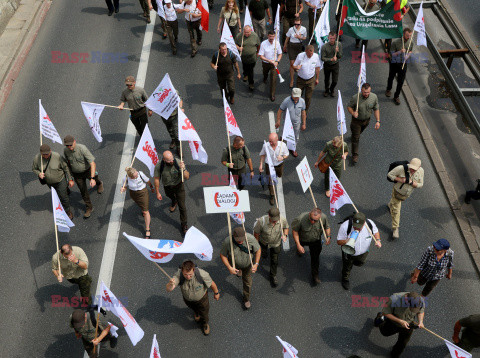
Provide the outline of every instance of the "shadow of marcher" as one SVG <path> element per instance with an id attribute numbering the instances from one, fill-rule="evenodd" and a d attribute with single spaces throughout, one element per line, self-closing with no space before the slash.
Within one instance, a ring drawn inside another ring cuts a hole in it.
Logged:
<path id="1" fill-rule="evenodd" d="M 388 297 L 394 293 L 399 292 L 403 292 L 408 291 L 407 287 L 408 279 L 411 277 L 407 271 L 402 278 L 397 282 L 395 282 L 390 278 L 382 276 L 377 276 L 374 281 L 369 282 L 355 286 L 351 290 L 355 293 L 364 294 L 368 293 L 372 296 L 384 297 Z M 367 261 L 368 264 L 368 258 Z"/>
<path id="2" fill-rule="evenodd" d="M 63 299 L 68 300 L 71 304 L 71 298 L 78 292 L 78 286 L 72 284 L 64 279 L 65 284 L 55 283 L 45 286 L 41 287 L 35 291 L 34 296 L 38 303 L 40 307 L 40 312 L 45 312 L 46 308 L 46 304 L 50 304 L 53 307 L 64 307 L 65 303 L 64 304 Z M 52 275 L 52 280 L 56 280 L 54 276 Z"/>
<path id="3" fill-rule="evenodd" d="M 82 341 L 80 339 L 76 340 L 73 328 L 71 333 L 60 335 L 55 335 L 56 341 L 50 344 L 47 348 L 44 354 L 44 358 L 71 357 L 83 357 L 85 351 L 83 347 Z M 100 353 L 101 357 L 114 358 L 118 358 L 119 354 L 116 352 L 111 350 L 108 345 L 108 342 L 106 342 L 101 344 Z"/>
<path id="4" fill-rule="evenodd" d="M 30 183 L 33 181 L 38 181 L 38 177 L 32 172 L 31 171 L 25 172 L 18 171 L 19 175 L 20 181 L 22 188 L 24 196 L 24 198 L 26 198 L 25 187 Z"/>

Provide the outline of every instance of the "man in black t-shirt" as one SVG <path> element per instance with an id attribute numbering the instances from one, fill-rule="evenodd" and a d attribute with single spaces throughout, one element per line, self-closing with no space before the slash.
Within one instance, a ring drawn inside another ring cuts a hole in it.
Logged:
<path id="1" fill-rule="evenodd" d="M 234 66 L 237 72 L 237 78 L 240 80 L 241 76 L 238 64 L 235 56 L 232 52 L 228 50 L 226 43 L 223 42 L 219 44 L 219 50 L 213 55 L 210 66 L 217 72 L 217 79 L 219 87 L 223 98 L 223 90 L 225 90 L 225 95 L 230 104 L 234 103 L 235 84 L 234 73 Z"/>

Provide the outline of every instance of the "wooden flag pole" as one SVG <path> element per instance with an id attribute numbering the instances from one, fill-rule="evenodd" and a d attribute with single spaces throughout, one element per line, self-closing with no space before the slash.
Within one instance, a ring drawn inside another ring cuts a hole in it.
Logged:
<path id="1" fill-rule="evenodd" d="M 339 39 L 340 35 L 339 34 L 341 26 L 341 22 L 340 20 L 339 25 L 337 33 L 337 38 L 335 52 L 334 58 L 335 56 L 336 58 L 338 45 L 339 43 Z"/>
<path id="2" fill-rule="evenodd" d="M 253 269 L 253 263 L 251 254 L 250 250 L 249 245 L 247 234 L 247 231 L 246 231 L 244 222 L 242 222 L 242 226 L 245 232 L 245 237 L 248 251 L 251 265 Z"/>
<path id="3" fill-rule="evenodd" d="M 125 189 L 127 182 L 128 178 L 127 180 L 128 175 L 126 175 L 125 181 L 122 187 L 122 190 Z M 131 163 L 129 167 L 132 167 L 135 160 L 135 156 L 134 156 Z"/>
<path id="4" fill-rule="evenodd" d="M 360 93 L 361 89 L 360 91 L 360 87 L 359 85 L 357 96 L 356 112 L 358 113 L 359 99 Z"/>
<path id="5" fill-rule="evenodd" d="M 337 5 L 336 12 L 335 13 L 337 16 L 338 12 L 340 6 L 340 2 L 343 0 L 338 0 Z"/>
<path id="6" fill-rule="evenodd" d="M 344 141 L 343 133 L 342 133 L 341 137 L 342 139 L 342 154 L 343 166 L 345 172 L 346 169 L 346 165 L 344 155 L 345 154 Z M 342 131 L 343 132 L 343 125 L 341 123 L 341 127 Z"/>
<path id="7" fill-rule="evenodd" d="M 215 65 L 217 67 L 219 59 L 220 53 L 220 49 L 218 49 L 218 53 L 217 58 Z"/>
<path id="8" fill-rule="evenodd" d="M 170 277 L 164 269 L 159 265 L 158 264 L 158 263 L 151 261 L 166 275 L 169 279 L 170 280 L 173 278 L 171 277 Z"/>
<path id="9" fill-rule="evenodd" d="M 40 146 L 44 145 L 43 144 L 42 131 L 40 127 Z M 41 171 L 43 174 L 43 158 L 41 154 L 40 158 L 41 166 Z"/>
<path id="10" fill-rule="evenodd" d="M 446 341 L 448 340 L 444 338 L 430 330 L 425 327 L 421 327 L 425 330 L 435 336 L 445 341 Z"/>
<path id="11" fill-rule="evenodd" d="M 58 231 L 56 223 L 54 223 L 55 229 L 56 245 L 58 254 L 57 258 L 58 264 L 59 275 L 61 276 L 61 272 L 60 259 L 61 252 L 60 252 L 59 248 Z M 54 217 L 55 219 L 55 214 Z"/>
<path id="12" fill-rule="evenodd" d="M 182 143 L 180 140 L 180 161 L 183 162 L 183 156 Z M 181 170 L 182 184 L 184 181 L 184 170 L 182 167 Z"/>
<path id="13" fill-rule="evenodd" d="M 313 192 L 311 188 L 311 186 L 309 186 L 309 190 L 313 201 L 314 203 L 315 208 L 318 208 L 316 201 L 314 197 Z M 325 238 L 327 237 L 326 234 L 321 218 L 321 215 L 319 221 L 320 222 L 323 234 Z"/>
<path id="14" fill-rule="evenodd" d="M 314 23 L 313 32 L 311 37 L 308 43 L 309 46 L 310 44 L 313 39 L 315 32 L 316 24 L 317 26 L 319 19 L 320 21 L 320 16 L 319 16 L 315 24 L 315 21 Z"/>
<path id="15" fill-rule="evenodd" d="M 235 264 L 234 251 L 233 244 L 232 231 L 231 224 L 230 213 L 225 213 L 227 214 L 228 226 L 229 238 L 231 251 L 232 259 L 232 265 L 235 271 Z"/>
<path id="16" fill-rule="evenodd" d="M 242 35 L 242 39 L 241 43 L 242 51 L 240 53 L 240 57 L 242 54 L 243 50 L 244 36 L 244 32 Z"/>
<path id="17" fill-rule="evenodd" d="M 373 232 L 370 229 L 370 228 L 366 222 L 365 225 L 366 223 L 366 227 L 369 233 L 375 242 L 379 242 L 378 241 L 374 236 Z M 353 202 L 351 203 L 357 213 L 359 212 L 355 205 L 354 206 Z M 368 218 L 367 219 L 368 221 Z"/>
<path id="18" fill-rule="evenodd" d="M 95 330 L 95 334 L 94 341 L 97 338 L 98 334 L 99 318 L 100 312 L 97 312 L 96 326 Z M 93 352 L 95 356 L 96 349 L 96 345 L 94 345 Z"/>
<path id="19" fill-rule="evenodd" d="M 408 53 L 412 44 L 415 30 L 412 30 L 412 34 L 411 36 L 409 45 L 405 54 L 404 63 L 403 61 L 402 70 L 403 70 L 407 59 Z M 403 36 L 402 34 L 402 38 L 403 40 Z"/>

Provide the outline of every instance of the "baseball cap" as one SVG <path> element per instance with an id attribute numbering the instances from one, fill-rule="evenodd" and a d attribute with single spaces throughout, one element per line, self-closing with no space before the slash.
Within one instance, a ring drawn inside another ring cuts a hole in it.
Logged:
<path id="1" fill-rule="evenodd" d="M 171 3 L 173 2 L 170 0 L 164 0 L 163 2 L 166 4 Z"/>
<path id="2" fill-rule="evenodd" d="M 362 213 L 358 212 L 354 214 L 352 224 L 353 228 L 358 229 L 360 230 L 363 226 L 364 225 L 366 220 L 366 216 Z"/>
<path id="3" fill-rule="evenodd" d="M 72 317 L 72 324 L 75 330 L 78 331 L 84 326 L 85 322 L 85 311 L 84 311 L 80 309 L 77 309 L 73 312 Z"/>
<path id="4" fill-rule="evenodd" d="M 128 84 L 134 84 L 135 80 L 134 76 L 128 76 L 127 78 L 126 76 L 125 83 Z"/>
<path id="5" fill-rule="evenodd" d="M 246 235 L 244 228 L 238 227 L 233 230 L 233 235 L 234 239 L 238 242 L 238 241 L 242 242 L 245 241 Z"/>
<path id="6" fill-rule="evenodd" d="M 448 240 L 442 238 L 433 243 L 433 246 L 438 250 L 447 250 L 450 248 L 450 244 Z"/>
<path id="7" fill-rule="evenodd" d="M 300 88 L 293 88 L 292 91 L 292 97 L 301 97 L 302 92 Z"/>
<path id="8" fill-rule="evenodd" d="M 42 144 L 40 147 L 40 153 L 43 154 L 49 154 L 51 150 L 51 148 L 46 144 Z"/>
<path id="9" fill-rule="evenodd" d="M 76 139 L 72 136 L 70 135 L 66 135 L 68 136 L 65 136 L 64 141 L 64 145 L 73 145 L 73 143 L 75 140 Z"/>
<path id="10" fill-rule="evenodd" d="M 408 166 L 410 169 L 417 170 L 420 168 L 421 164 L 421 160 L 417 158 L 413 158 L 410 162 Z"/>
<path id="11" fill-rule="evenodd" d="M 280 212 L 278 208 L 271 208 L 268 212 L 270 218 L 274 221 L 278 221 L 280 218 Z"/>

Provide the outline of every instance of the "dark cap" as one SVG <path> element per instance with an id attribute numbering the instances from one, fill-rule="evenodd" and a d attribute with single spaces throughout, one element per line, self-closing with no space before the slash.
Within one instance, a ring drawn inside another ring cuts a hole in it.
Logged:
<path id="1" fill-rule="evenodd" d="M 64 145 L 73 145 L 73 143 L 75 140 L 76 139 L 72 136 L 70 135 L 66 135 L 68 136 L 65 136 L 64 141 Z"/>
<path id="2" fill-rule="evenodd" d="M 128 76 L 127 78 L 126 76 L 125 83 L 126 84 L 134 84 L 135 80 L 134 76 Z"/>
<path id="3" fill-rule="evenodd" d="M 238 242 L 241 242 L 245 241 L 246 237 L 246 235 L 245 231 L 242 227 L 238 227 L 233 230 L 233 235 L 234 239 Z"/>
<path id="4" fill-rule="evenodd" d="M 45 154 L 49 154 L 51 150 L 51 148 L 46 144 L 42 144 L 40 147 L 40 152 L 42 155 Z"/>
<path id="5" fill-rule="evenodd" d="M 274 221 L 278 221 L 280 218 L 280 212 L 278 208 L 271 208 L 268 212 L 269 217 Z"/>
<path id="6" fill-rule="evenodd" d="M 450 248 L 450 244 L 448 240 L 442 238 L 433 243 L 434 248 L 438 250 L 447 250 Z"/>
<path id="7" fill-rule="evenodd" d="M 85 325 L 85 311 L 80 309 L 77 309 L 73 312 L 72 317 L 72 324 L 75 330 L 78 331 Z"/>
<path id="8" fill-rule="evenodd" d="M 366 219 L 366 216 L 362 213 L 358 212 L 354 214 L 352 224 L 353 228 L 357 229 L 361 229 L 365 223 Z"/>

